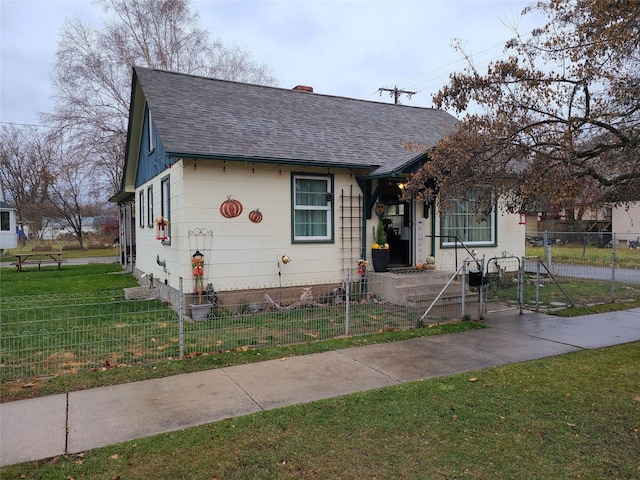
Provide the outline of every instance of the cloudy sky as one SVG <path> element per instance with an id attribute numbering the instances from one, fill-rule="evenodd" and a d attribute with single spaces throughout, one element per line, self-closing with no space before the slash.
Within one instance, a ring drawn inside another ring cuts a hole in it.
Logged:
<path id="1" fill-rule="evenodd" d="M 520 12 L 529 2 L 518 0 L 489 1 L 477 0 L 354 0 L 350 1 L 334 0 L 192 0 L 192 8 L 200 14 L 200 26 L 208 30 L 212 40 L 219 39 L 226 44 L 239 46 L 252 54 L 254 60 L 269 66 L 283 88 L 292 88 L 299 84 L 313 86 L 316 93 L 387 102 L 394 101 L 388 93 L 380 94 L 377 88 L 397 88 L 418 92 L 410 98 L 401 97 L 402 104 L 418 106 L 431 106 L 431 97 L 447 80 L 449 73 L 463 69 L 466 63 L 452 48 L 452 39 L 460 39 L 479 67 L 502 56 L 504 42 L 513 36 L 513 27 L 523 34 L 542 24 L 542 18 L 533 16 L 521 17 Z M 0 123 L 39 124 L 38 113 L 51 110 L 49 79 L 60 29 L 66 17 L 77 16 L 89 23 L 101 25 L 102 10 L 89 0 L 0 0 Z"/>

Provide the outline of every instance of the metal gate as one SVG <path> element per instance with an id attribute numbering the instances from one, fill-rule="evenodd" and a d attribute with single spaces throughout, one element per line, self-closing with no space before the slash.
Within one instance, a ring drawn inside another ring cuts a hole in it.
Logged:
<path id="1" fill-rule="evenodd" d="M 484 318 L 485 314 L 494 312 L 510 310 L 519 310 L 522 314 L 523 302 L 523 273 L 521 259 L 505 252 L 500 256 L 495 256 L 481 263 L 485 265 L 482 271 L 482 279 L 478 287 L 480 291 L 480 318 Z"/>

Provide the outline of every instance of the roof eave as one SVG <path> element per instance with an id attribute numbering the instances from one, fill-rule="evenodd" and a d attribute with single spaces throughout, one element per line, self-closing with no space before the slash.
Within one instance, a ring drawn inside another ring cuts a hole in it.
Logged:
<path id="1" fill-rule="evenodd" d="M 253 163 L 302 166 L 309 167 L 337 168 L 344 169 L 353 169 L 366 170 L 378 167 L 378 164 L 369 164 L 336 162 L 328 162 L 313 160 L 282 158 L 259 157 L 236 155 L 207 154 L 199 153 L 185 152 L 167 151 L 166 154 L 168 158 L 187 158 L 224 161 L 232 162 Z"/>
<path id="2" fill-rule="evenodd" d="M 412 173 L 411 168 L 415 166 L 419 163 L 426 160 L 428 157 L 428 152 L 423 152 L 413 157 L 404 163 L 400 165 L 394 169 L 389 171 L 384 171 L 381 173 L 377 173 L 375 172 L 385 167 L 379 167 L 373 170 L 368 174 L 366 174 L 362 177 L 365 179 L 372 180 L 386 178 L 391 178 L 399 176 L 404 174 L 408 174 Z"/>

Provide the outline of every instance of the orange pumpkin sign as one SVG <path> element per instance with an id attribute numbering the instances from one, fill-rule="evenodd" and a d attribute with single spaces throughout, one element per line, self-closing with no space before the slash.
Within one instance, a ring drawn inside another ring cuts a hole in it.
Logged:
<path id="1" fill-rule="evenodd" d="M 231 198 L 231 195 L 228 195 L 226 200 L 220 205 L 220 212 L 224 218 L 233 218 L 239 216 L 242 212 L 243 208 L 241 203 L 236 200 Z"/>
<path id="2" fill-rule="evenodd" d="M 259 209 L 258 209 L 251 211 L 249 214 L 249 220 L 254 223 L 259 223 L 261 222 L 263 218 L 263 214 L 261 213 Z"/>

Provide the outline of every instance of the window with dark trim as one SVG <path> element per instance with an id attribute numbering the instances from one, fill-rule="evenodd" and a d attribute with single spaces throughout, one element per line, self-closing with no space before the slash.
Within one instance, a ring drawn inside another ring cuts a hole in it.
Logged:
<path id="1" fill-rule="evenodd" d="M 152 227 L 153 227 L 154 223 L 153 210 L 153 190 L 151 185 L 147 189 L 147 226 Z"/>
<path id="2" fill-rule="evenodd" d="M 149 149 L 149 153 L 152 153 L 155 149 L 155 130 L 153 124 L 152 115 L 150 110 L 148 106 L 147 107 L 148 132 L 149 143 L 148 147 Z"/>
<path id="3" fill-rule="evenodd" d="M 293 173 L 292 178 L 292 242 L 333 242 L 333 175 L 298 174 Z"/>
<path id="4" fill-rule="evenodd" d="M 145 205 L 144 194 L 144 190 L 139 191 L 139 226 L 144 228 L 145 224 Z"/>
<path id="5" fill-rule="evenodd" d="M 0 212 L 0 230 L 3 231 L 10 231 L 11 227 L 10 222 L 10 213 L 7 211 L 2 211 L 4 212 Z"/>
<path id="6" fill-rule="evenodd" d="M 161 179 L 161 216 L 170 221 L 171 217 L 170 206 L 170 178 L 171 177 L 167 176 Z M 168 230 L 168 238 L 164 243 L 170 243 L 171 227 L 171 223 L 169 223 Z"/>

